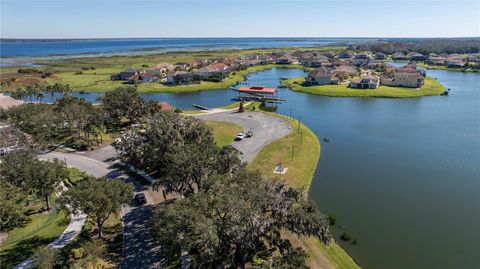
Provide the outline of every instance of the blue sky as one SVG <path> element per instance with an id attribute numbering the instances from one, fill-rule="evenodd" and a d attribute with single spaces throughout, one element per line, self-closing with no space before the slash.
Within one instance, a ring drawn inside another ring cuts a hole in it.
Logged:
<path id="1" fill-rule="evenodd" d="M 281 0 L 246 1 L 242 0 L 190 1 L 184 0 L 116 1 L 112 0 L 92 1 L 57 0 L 53 1 L 0 0 L 1 6 L 1 38 L 91 38 L 124 37 L 309 37 L 443 37 L 480 36 L 480 0 L 461 1 L 437 0 L 398 1 L 394 0 L 358 1 L 344 1 L 300 0 L 295 1 Z"/>

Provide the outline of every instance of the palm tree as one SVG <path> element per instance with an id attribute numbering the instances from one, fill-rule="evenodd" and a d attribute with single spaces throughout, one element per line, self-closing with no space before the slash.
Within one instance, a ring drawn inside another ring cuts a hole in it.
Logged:
<path id="1" fill-rule="evenodd" d="M 42 103 L 43 97 L 44 99 L 45 86 L 40 84 L 38 84 L 34 86 L 34 88 L 35 96 L 38 102 L 41 103 Z"/>
<path id="2" fill-rule="evenodd" d="M 57 88 L 58 83 L 53 84 L 55 85 L 50 85 L 46 86 L 45 91 L 51 95 L 52 101 L 54 103 L 56 103 L 55 97 L 55 93 L 58 92 L 58 86 Z"/>
<path id="3" fill-rule="evenodd" d="M 63 84 L 65 85 L 61 85 L 61 92 L 64 94 L 68 94 L 72 92 L 72 88 L 68 85 L 70 84 Z"/>
<path id="4" fill-rule="evenodd" d="M 28 97 L 29 95 L 30 103 L 33 103 L 33 97 L 36 93 L 36 90 L 34 86 L 33 86 L 30 85 L 25 88 L 25 93 Z"/>

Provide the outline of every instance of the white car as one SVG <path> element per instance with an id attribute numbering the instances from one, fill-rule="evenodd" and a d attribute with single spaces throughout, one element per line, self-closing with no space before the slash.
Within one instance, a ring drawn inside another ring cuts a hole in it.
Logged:
<path id="1" fill-rule="evenodd" d="M 245 133 L 241 132 L 236 136 L 236 139 L 235 140 L 239 141 L 244 139 L 246 137 Z"/>

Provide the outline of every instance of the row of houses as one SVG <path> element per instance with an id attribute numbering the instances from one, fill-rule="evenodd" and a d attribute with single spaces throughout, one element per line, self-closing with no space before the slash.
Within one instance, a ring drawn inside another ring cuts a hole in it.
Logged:
<path id="1" fill-rule="evenodd" d="M 398 67 L 385 63 L 377 63 L 374 65 L 369 65 L 362 69 L 352 66 L 344 65 L 332 67 L 323 66 L 310 71 L 305 80 L 306 86 L 321 85 L 337 85 L 344 81 L 350 82 L 348 87 L 362 89 L 374 89 L 382 85 L 415 88 L 423 87 L 425 75 L 424 70 L 417 69 L 416 65 L 412 63 L 402 67 Z"/>
<path id="2" fill-rule="evenodd" d="M 307 78 L 307 85 L 337 84 L 349 78 L 358 76 L 363 73 L 362 70 L 374 70 L 380 79 L 380 84 L 407 87 L 417 87 L 424 82 L 421 78 L 416 78 L 422 72 L 417 70 L 413 76 L 410 72 L 405 72 L 401 70 L 395 75 L 394 67 L 384 63 L 388 56 L 382 53 L 373 53 L 369 51 L 356 52 L 347 50 L 336 53 L 329 51 L 303 51 L 279 52 L 264 54 L 258 53 L 233 57 L 226 57 L 180 62 L 175 64 L 161 63 L 152 68 L 145 69 L 129 68 L 111 77 L 112 80 L 121 80 L 127 83 L 161 83 L 175 85 L 200 83 L 202 81 L 221 81 L 228 78 L 231 73 L 253 66 L 272 64 L 288 65 L 293 64 L 300 64 L 311 68 L 315 68 Z M 399 52 L 392 55 L 393 60 L 424 61 L 430 64 L 445 64 L 452 67 L 462 66 L 469 60 L 480 61 L 480 56 L 476 56 L 471 59 L 458 55 L 441 55 L 429 54 L 428 56 L 413 52 L 405 54 Z M 378 82 L 374 77 L 367 77 L 362 81 L 355 80 L 352 86 L 365 87 L 366 83 L 371 87 Z"/>

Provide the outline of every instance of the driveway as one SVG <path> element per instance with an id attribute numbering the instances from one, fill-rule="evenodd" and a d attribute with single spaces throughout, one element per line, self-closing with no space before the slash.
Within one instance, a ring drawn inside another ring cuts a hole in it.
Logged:
<path id="1" fill-rule="evenodd" d="M 255 112 L 249 112 L 239 113 L 231 111 L 226 112 L 207 114 L 199 114 L 191 115 L 200 119 L 216 121 L 224 121 L 233 123 L 243 127 L 244 131 L 253 131 L 253 137 L 244 139 L 241 141 L 234 141 L 232 145 L 233 146 L 243 153 L 242 160 L 249 163 L 254 160 L 257 154 L 267 145 L 274 141 L 286 136 L 291 132 L 291 128 L 288 122 L 277 117 L 263 113 Z"/>

